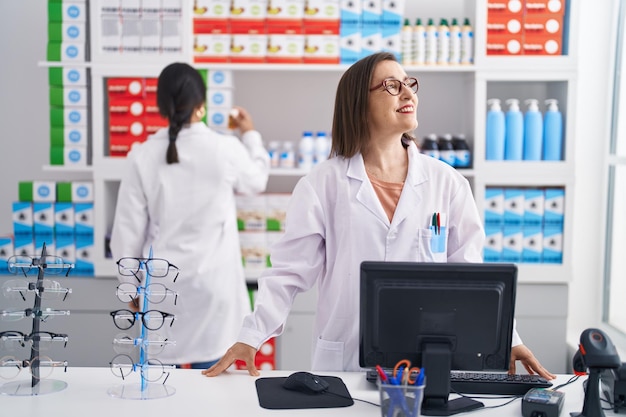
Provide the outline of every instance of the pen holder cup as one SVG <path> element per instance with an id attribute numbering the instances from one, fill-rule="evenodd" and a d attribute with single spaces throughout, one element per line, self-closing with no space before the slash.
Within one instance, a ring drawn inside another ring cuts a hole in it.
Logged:
<path id="1" fill-rule="evenodd" d="M 425 385 L 396 385 L 381 383 L 379 380 L 378 384 L 380 397 L 381 411 L 381 417 L 417 417 L 421 416 L 421 407 Z"/>

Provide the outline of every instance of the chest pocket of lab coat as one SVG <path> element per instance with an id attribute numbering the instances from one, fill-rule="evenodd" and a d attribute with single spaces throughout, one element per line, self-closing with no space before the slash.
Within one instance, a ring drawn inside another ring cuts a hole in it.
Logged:
<path id="1" fill-rule="evenodd" d="M 418 262 L 447 262 L 447 244 L 448 232 L 447 227 L 442 226 L 437 234 L 432 227 L 427 229 L 418 229 L 417 234 L 416 243 L 417 247 L 415 248 Z"/>

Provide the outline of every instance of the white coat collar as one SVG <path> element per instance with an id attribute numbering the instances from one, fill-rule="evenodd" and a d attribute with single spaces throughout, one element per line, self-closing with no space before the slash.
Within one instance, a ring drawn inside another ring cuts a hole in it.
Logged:
<path id="1" fill-rule="evenodd" d="M 360 153 L 349 159 L 346 175 L 350 178 L 360 181 L 361 185 L 356 196 L 357 200 L 365 206 L 375 215 L 386 224 L 392 226 L 400 224 L 415 209 L 422 199 L 418 191 L 418 186 L 428 180 L 425 170 L 419 164 L 419 151 L 415 142 L 409 140 L 407 149 L 409 160 L 409 164 L 407 176 L 398 205 L 394 214 L 392 223 L 390 223 L 367 177 L 364 164 L 363 158 Z"/>

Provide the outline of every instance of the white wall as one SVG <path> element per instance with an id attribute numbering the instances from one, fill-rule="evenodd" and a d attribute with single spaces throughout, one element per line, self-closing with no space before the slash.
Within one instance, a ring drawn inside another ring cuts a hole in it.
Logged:
<path id="1" fill-rule="evenodd" d="M 568 338 L 575 343 L 581 331 L 588 327 L 599 327 L 602 270 L 603 223 L 597 215 L 604 216 L 605 174 L 603 170 L 604 152 L 609 134 L 609 116 L 612 45 L 610 38 L 611 23 L 616 14 L 609 1 L 578 1 L 581 20 L 576 52 L 579 57 L 578 105 L 576 127 L 576 163 L 575 216 L 573 242 L 574 275 L 570 287 Z M 0 119 L 1 130 L 0 161 L 0 235 L 12 233 L 11 202 L 17 199 L 17 184 L 19 180 L 52 179 L 68 179 L 68 175 L 42 170 L 42 166 L 48 164 L 49 118 L 47 69 L 36 64 L 45 60 L 47 36 L 47 0 L 16 1 L 2 0 L 0 4 Z"/>

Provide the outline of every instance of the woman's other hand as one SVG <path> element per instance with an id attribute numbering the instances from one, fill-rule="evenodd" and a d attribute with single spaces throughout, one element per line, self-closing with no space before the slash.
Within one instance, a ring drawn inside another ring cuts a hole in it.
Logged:
<path id="1" fill-rule="evenodd" d="M 239 130 L 241 134 L 254 129 L 254 125 L 251 117 L 247 110 L 242 107 L 234 106 L 229 115 L 229 117 L 232 121 L 233 127 Z"/>
<path id="2" fill-rule="evenodd" d="M 530 375 L 537 374 L 547 380 L 552 380 L 556 378 L 556 376 L 543 367 L 533 354 L 529 348 L 522 344 L 512 347 L 510 364 L 509 369 L 509 374 L 516 374 L 516 361 L 519 360 Z"/>
<path id="3" fill-rule="evenodd" d="M 212 377 L 217 376 L 227 369 L 237 360 L 245 361 L 246 365 L 246 368 L 251 376 L 257 376 L 261 375 L 254 364 L 254 361 L 257 350 L 249 345 L 238 342 L 233 345 L 217 363 L 208 369 L 202 371 L 202 374 L 208 377 Z"/>

